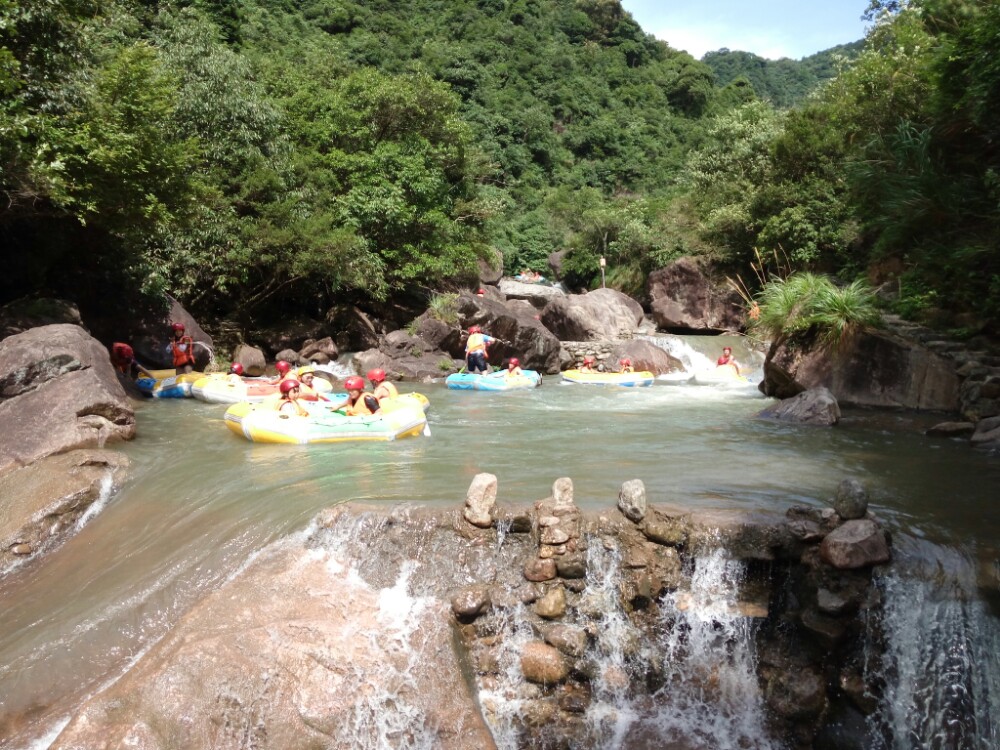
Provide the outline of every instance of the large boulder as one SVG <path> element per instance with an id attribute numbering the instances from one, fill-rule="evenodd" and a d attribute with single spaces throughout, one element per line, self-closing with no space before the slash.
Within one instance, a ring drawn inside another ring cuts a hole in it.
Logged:
<path id="1" fill-rule="evenodd" d="M 399 329 L 390 333 L 384 337 L 379 348 L 370 349 L 357 353 L 354 358 L 354 365 L 359 373 L 363 374 L 372 369 L 383 369 L 387 374 L 388 379 L 415 382 L 427 382 L 441 378 L 461 368 L 463 363 L 421 337 Z"/>
<path id="2" fill-rule="evenodd" d="M 336 343 L 340 351 L 350 351 L 355 352 L 375 348 L 379 345 L 380 336 L 383 332 L 372 318 L 357 307 L 349 305 L 332 307 L 326 314 L 326 326 Z"/>
<path id="3" fill-rule="evenodd" d="M 520 299 L 528 301 L 536 308 L 543 308 L 550 300 L 566 295 L 562 288 L 541 284 L 524 283 L 505 277 L 498 284 L 499 291 L 503 293 L 507 299 Z"/>
<path id="4" fill-rule="evenodd" d="M 124 480 L 129 461 L 122 453 L 108 450 L 86 449 L 50 456 L 0 476 L 0 572 L 11 569 L 19 562 L 45 553 L 60 543 L 77 528 L 78 522 L 94 503 L 105 497 L 109 489 L 120 484 Z"/>
<path id="5" fill-rule="evenodd" d="M 329 554 L 285 543 L 268 548 L 236 579 L 203 600 L 161 641 L 121 678 L 89 700 L 51 744 L 51 749 L 132 747 L 138 750 L 168 750 L 172 748 L 344 748 L 392 746 L 396 739 L 416 746 L 455 750 L 496 747 L 458 662 L 446 604 L 438 599 L 395 597 L 390 607 L 382 600 L 381 591 L 344 572 L 343 564 Z"/>
<path id="6" fill-rule="evenodd" d="M 817 387 L 802 392 L 765 409 L 758 414 L 760 418 L 816 425 L 830 426 L 838 424 L 841 417 L 841 412 L 837 400 L 827 388 Z"/>
<path id="7" fill-rule="evenodd" d="M 647 285 L 653 319 L 661 330 L 698 330 L 729 331 L 741 329 L 743 323 L 742 301 L 736 292 L 724 285 L 713 281 L 692 258 L 686 257 L 650 274 Z"/>
<path id="8" fill-rule="evenodd" d="M 266 371 L 267 363 L 264 353 L 258 348 L 244 343 L 235 348 L 232 355 L 232 361 L 242 364 L 246 375 L 256 377 L 264 375 Z"/>
<path id="9" fill-rule="evenodd" d="M 678 372 L 683 372 L 685 368 L 683 362 L 663 349 L 646 340 L 636 339 L 622 342 L 612 347 L 609 365 L 613 366 L 622 359 L 626 358 L 631 360 L 633 367 L 637 372 L 648 371 L 656 375 Z"/>
<path id="10" fill-rule="evenodd" d="M 194 350 L 196 370 L 205 370 L 214 358 L 214 342 L 211 336 L 203 330 L 199 324 L 177 300 L 169 297 L 170 305 L 166 317 L 150 328 L 145 328 L 133 338 L 132 344 L 137 360 L 148 367 L 159 368 L 173 368 L 173 363 L 170 342 L 172 336 L 171 323 L 182 323 L 185 327 L 185 334 L 191 336 L 195 343 Z"/>
<path id="11" fill-rule="evenodd" d="M 952 363 L 918 343 L 882 330 L 857 333 L 833 349 L 809 342 L 787 342 L 773 345 L 764 364 L 764 376 L 759 389 L 766 395 L 787 399 L 809 388 L 826 387 L 841 404 L 850 406 L 903 408 L 907 409 L 952 412 L 959 408 L 959 378 Z"/>
<path id="12" fill-rule="evenodd" d="M 132 439 L 136 428 L 133 407 L 117 379 L 106 349 L 79 326 L 58 324 L 32 329 L 0 341 L 0 475 L 48 456 L 79 448 L 102 447 L 108 442 Z"/>
<path id="13" fill-rule="evenodd" d="M 549 301 L 542 311 L 540 318 L 542 323 L 561 340 L 574 341 L 584 341 L 625 338 L 634 333 L 644 317 L 641 304 L 615 289 L 602 288 L 580 295 L 558 296 Z"/>
<path id="14" fill-rule="evenodd" d="M 74 303 L 57 299 L 40 298 L 36 299 L 20 299 L 0 307 L 0 339 L 40 326 L 64 323 L 84 327 L 79 310 Z"/>
<path id="15" fill-rule="evenodd" d="M 489 347 L 490 363 L 497 364 L 512 356 L 519 357 L 522 368 L 535 370 L 548 374 L 558 373 L 567 359 L 558 339 L 535 316 L 528 313 L 523 307 L 462 293 L 455 302 L 461 332 L 465 331 L 473 324 L 479 324 L 485 332 L 500 340 Z M 464 358 L 464 348 L 466 339 L 464 335 L 457 339 L 449 338 L 450 353 L 457 358 Z"/>

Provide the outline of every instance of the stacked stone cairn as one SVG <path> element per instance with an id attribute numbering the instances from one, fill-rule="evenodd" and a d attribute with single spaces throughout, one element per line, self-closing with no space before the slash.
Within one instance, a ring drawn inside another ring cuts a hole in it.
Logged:
<path id="1" fill-rule="evenodd" d="M 621 485 L 616 512 L 583 513 L 575 504 L 572 480 L 563 477 L 554 482 L 551 496 L 521 510 L 496 506 L 497 478 L 483 473 L 472 481 L 457 530 L 474 545 L 499 544 L 515 551 L 512 570 L 494 569 L 495 577 L 453 591 L 452 610 L 486 717 L 496 726 L 501 708 L 494 697 L 507 690 L 511 663 L 520 671 L 514 725 L 520 747 L 594 747 L 594 727 L 583 718 L 592 701 L 597 665 L 594 653 L 605 613 L 588 577 L 589 545 L 617 551 L 620 606 L 636 629 L 654 642 L 663 620 L 657 615 L 667 593 L 680 602 L 698 555 L 720 547 L 747 564 L 746 601 L 739 604 L 740 614 L 753 619 L 758 681 L 767 706 L 769 728 L 775 738 L 792 748 L 863 747 L 867 737 L 866 717 L 878 709 L 880 688 L 876 654 L 879 595 L 872 570 L 890 560 L 889 537 L 868 509 L 868 494 L 856 479 L 842 481 L 831 507 L 792 507 L 783 518 L 659 508 L 648 503 L 643 482 L 634 479 Z M 669 679 L 669 667 L 651 659 L 638 676 L 631 667 L 619 676 L 623 694 L 645 694 L 650 702 Z M 638 642 L 623 644 L 627 657 L 637 659 L 643 651 Z M 706 690 L 711 690 L 711 676 L 706 676 Z"/>

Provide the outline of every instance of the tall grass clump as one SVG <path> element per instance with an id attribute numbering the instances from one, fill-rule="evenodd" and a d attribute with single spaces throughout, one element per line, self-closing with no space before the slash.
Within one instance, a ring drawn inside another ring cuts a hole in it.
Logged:
<path id="1" fill-rule="evenodd" d="M 440 321 L 450 325 L 455 325 L 458 321 L 459 317 L 456 303 L 459 295 L 452 293 L 435 294 L 430 300 L 428 310 L 429 314 Z"/>
<path id="2" fill-rule="evenodd" d="M 842 287 L 835 285 L 828 277 L 801 271 L 784 279 L 773 279 L 763 287 L 754 300 L 757 309 L 750 322 L 752 330 L 759 336 L 777 342 L 812 335 L 823 344 L 835 347 L 860 331 L 876 327 L 881 319 L 876 305 L 874 292 L 868 284 L 859 280 Z"/>

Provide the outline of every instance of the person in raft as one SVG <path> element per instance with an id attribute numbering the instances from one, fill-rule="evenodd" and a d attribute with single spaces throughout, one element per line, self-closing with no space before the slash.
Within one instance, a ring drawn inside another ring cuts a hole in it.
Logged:
<path id="1" fill-rule="evenodd" d="M 191 336 L 186 335 L 184 323 L 176 322 L 171 325 L 172 331 L 172 338 L 169 345 L 169 350 L 172 356 L 173 365 L 177 375 L 193 372 L 195 364 L 195 358 L 193 353 L 194 343 Z"/>
<path id="2" fill-rule="evenodd" d="M 316 401 L 318 400 L 329 401 L 330 399 L 314 387 L 315 377 L 315 370 L 309 366 L 305 366 L 298 369 L 297 374 L 301 384 L 300 391 L 300 398 L 305 400 Z"/>
<path id="3" fill-rule="evenodd" d="M 596 361 L 595 357 L 591 356 L 585 356 L 582 364 L 579 369 L 579 371 L 585 373 L 589 373 L 596 372 Z"/>
<path id="4" fill-rule="evenodd" d="M 299 403 L 300 387 L 299 381 L 292 379 L 287 379 L 281 383 L 279 388 L 281 395 L 276 407 L 280 414 L 292 416 L 309 416 L 309 412 Z"/>
<path id="5" fill-rule="evenodd" d="M 723 366 L 728 365 L 734 368 L 736 375 L 740 374 L 740 366 L 733 356 L 731 347 L 727 346 L 723 348 L 722 354 L 717 361 L 717 366 Z"/>
<path id="6" fill-rule="evenodd" d="M 373 388 L 373 394 L 380 402 L 384 399 L 398 397 L 399 393 L 393 383 L 386 381 L 386 373 L 382 368 L 376 368 L 368 371 L 366 376 Z"/>
<path id="7" fill-rule="evenodd" d="M 619 360 L 619 373 L 633 373 L 634 371 L 631 360 L 628 358 L 623 358 Z"/>
<path id="8" fill-rule="evenodd" d="M 511 357 L 508 361 L 508 367 L 504 377 L 507 379 L 512 379 L 523 376 L 523 372 L 519 365 L 519 359 L 515 357 Z"/>
<path id="9" fill-rule="evenodd" d="M 297 379 L 292 370 L 290 363 L 284 360 L 278 360 L 275 364 L 275 368 L 277 375 L 271 379 L 271 383 L 280 383 L 288 379 Z"/>
<path id="10" fill-rule="evenodd" d="M 481 328 L 477 325 L 473 325 L 468 330 L 469 337 L 466 344 L 466 363 L 467 371 L 472 374 L 484 374 L 489 372 L 489 366 L 487 360 L 487 347 L 497 340 L 481 332 Z"/>
<path id="11" fill-rule="evenodd" d="M 348 393 L 348 399 L 339 407 L 349 416 L 365 416 L 372 415 L 378 412 L 380 408 L 378 400 L 373 394 L 364 392 L 364 380 L 358 376 L 350 376 L 344 382 L 344 386 Z"/>
<path id="12" fill-rule="evenodd" d="M 132 347 L 126 343 L 116 342 L 112 344 L 110 356 L 111 362 L 116 371 L 129 377 L 134 378 L 138 377 L 140 374 L 148 378 L 153 378 L 153 375 L 144 367 L 136 361 Z"/>
<path id="13" fill-rule="evenodd" d="M 226 380 L 235 385 L 239 385 L 243 383 L 244 368 L 241 363 L 233 362 L 230 367 Z"/>

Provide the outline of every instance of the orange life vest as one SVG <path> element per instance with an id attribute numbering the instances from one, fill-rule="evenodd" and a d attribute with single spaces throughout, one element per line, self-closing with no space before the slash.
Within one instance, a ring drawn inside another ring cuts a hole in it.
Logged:
<path id="1" fill-rule="evenodd" d="M 375 394 L 380 400 L 388 398 L 397 398 L 399 395 L 398 391 L 394 385 L 387 381 L 383 381 L 375 390 Z M 378 395 L 382 390 L 386 391 L 384 395 Z"/>
<path id="2" fill-rule="evenodd" d="M 309 412 L 297 402 L 297 400 L 286 399 L 282 398 L 278 403 L 277 410 L 282 413 L 292 413 L 293 415 L 305 417 L 309 416 Z M 293 407 L 291 409 L 285 408 L 289 406 Z"/>
<path id="3" fill-rule="evenodd" d="M 366 396 L 373 396 L 373 394 L 365 392 L 360 394 L 356 400 L 352 402 L 348 397 L 348 403 L 344 410 L 348 416 L 366 416 L 374 414 L 368 407 L 365 401 Z"/>
<path id="4" fill-rule="evenodd" d="M 173 359 L 173 367 L 178 368 L 187 365 L 195 365 L 195 359 L 193 353 L 193 339 L 189 336 L 183 336 L 180 340 L 174 339 L 170 343 Z"/>

